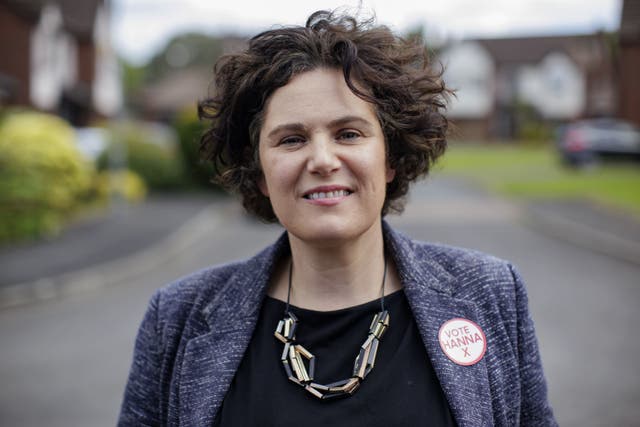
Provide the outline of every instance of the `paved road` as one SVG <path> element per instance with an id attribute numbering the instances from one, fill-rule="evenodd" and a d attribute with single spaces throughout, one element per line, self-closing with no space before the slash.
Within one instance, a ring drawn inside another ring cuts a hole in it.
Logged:
<path id="1" fill-rule="evenodd" d="M 416 186 L 409 208 L 404 216 L 391 220 L 398 228 L 417 238 L 479 249 L 512 260 L 519 268 L 528 284 L 531 309 L 536 323 L 552 401 L 561 426 L 635 426 L 640 418 L 640 387 L 635 362 L 640 346 L 636 329 L 640 315 L 636 308 L 640 298 L 640 266 L 615 260 L 532 231 L 520 225 L 518 208 L 451 181 L 442 180 Z M 210 225 L 177 256 L 158 260 L 158 265 L 145 275 L 129 278 L 123 283 L 79 293 L 63 298 L 0 311 L 0 426 L 114 426 L 130 360 L 135 331 L 151 293 L 161 284 L 201 267 L 248 256 L 274 239 L 281 232 L 277 226 L 267 226 L 245 218 L 237 207 L 221 206 L 211 216 Z"/>
<path id="2" fill-rule="evenodd" d="M 0 288 L 15 284 L 33 281 L 49 275 L 57 276 L 92 265 L 118 259 L 128 254 L 136 252 L 155 244 L 173 229 L 177 229 L 183 222 L 198 213 L 201 209 L 220 197 L 216 194 L 211 195 L 199 194 L 152 196 L 141 205 L 132 205 L 116 204 L 108 214 L 91 216 L 78 221 L 67 228 L 63 234 L 53 239 L 0 248 Z M 77 248 L 82 248 L 82 253 L 78 253 Z"/>

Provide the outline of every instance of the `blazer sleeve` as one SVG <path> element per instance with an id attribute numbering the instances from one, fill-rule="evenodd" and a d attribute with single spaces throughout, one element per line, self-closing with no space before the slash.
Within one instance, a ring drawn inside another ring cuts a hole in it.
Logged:
<path id="1" fill-rule="evenodd" d="M 515 283 L 518 337 L 518 357 L 521 385 L 521 403 L 520 426 L 557 426 L 547 395 L 547 388 L 532 319 L 529 314 L 527 293 L 522 279 L 517 271 L 510 265 L 510 269 Z"/>
<path id="2" fill-rule="evenodd" d="M 150 301 L 137 335 L 134 351 L 133 360 L 125 390 L 118 423 L 118 427 L 141 426 L 157 426 L 161 425 L 160 414 L 160 385 L 161 377 L 160 372 L 162 352 L 159 341 L 160 337 L 158 329 L 158 312 L 159 292 L 157 292 Z"/>

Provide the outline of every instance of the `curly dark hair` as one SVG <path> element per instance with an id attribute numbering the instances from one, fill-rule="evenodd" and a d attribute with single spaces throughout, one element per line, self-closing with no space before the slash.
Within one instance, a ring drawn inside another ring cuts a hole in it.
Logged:
<path id="1" fill-rule="evenodd" d="M 286 85 L 295 75 L 319 68 L 341 69 L 347 85 L 356 96 L 375 105 L 378 118 L 384 134 L 389 165 L 395 172 L 395 178 L 387 186 L 382 216 L 390 211 L 401 212 L 411 182 L 422 176 L 426 176 L 435 160 L 445 152 L 448 122 L 443 114 L 449 92 L 441 79 L 442 71 L 433 69 L 427 51 L 420 40 L 397 37 L 388 27 L 375 25 L 372 18 L 361 22 L 352 16 L 319 10 L 309 17 L 305 26 L 285 27 L 262 32 L 251 39 L 245 52 L 223 56 L 215 66 L 216 95 L 200 102 L 198 108 L 199 118 L 211 120 L 211 125 L 201 138 L 200 147 L 202 155 L 214 164 L 216 180 L 229 190 L 240 193 L 245 208 L 267 222 L 277 221 L 269 200 L 260 191 L 258 183 L 262 176 L 258 153 L 258 144 L 266 102 L 276 89 Z"/>

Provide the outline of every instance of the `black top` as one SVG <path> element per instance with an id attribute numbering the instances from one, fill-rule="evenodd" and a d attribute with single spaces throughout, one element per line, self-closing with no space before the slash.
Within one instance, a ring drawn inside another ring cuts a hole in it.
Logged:
<path id="1" fill-rule="evenodd" d="M 323 426 L 455 426 L 446 399 L 428 357 L 404 293 L 401 289 L 385 298 L 385 307 L 390 313 L 389 327 L 381 340 L 374 368 L 352 396 L 322 401 L 288 379 L 280 359 L 284 344 L 274 337 L 274 332 L 279 321 L 284 317 L 285 303 L 269 297 L 265 298 L 252 339 L 217 416 L 214 426 Z M 349 378 L 360 347 L 367 337 L 373 316 L 380 311 L 380 299 L 357 306 L 329 312 L 312 311 L 291 306 L 291 310 L 299 319 L 296 340 L 316 357 L 315 383 L 327 384 Z"/>

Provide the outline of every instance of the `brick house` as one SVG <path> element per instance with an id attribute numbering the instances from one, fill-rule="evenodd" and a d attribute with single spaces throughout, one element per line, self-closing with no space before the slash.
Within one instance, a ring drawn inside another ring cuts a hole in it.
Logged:
<path id="1" fill-rule="evenodd" d="M 636 126 L 640 126 L 640 77 L 640 38 L 640 0 L 625 0 L 623 4 L 621 21 L 619 33 L 619 113 L 620 117 L 634 123 Z"/>
<path id="2" fill-rule="evenodd" d="M 109 0 L 0 0 L 0 96 L 0 106 L 26 106 L 61 115 L 75 125 L 86 125 L 92 118 L 113 116 L 118 113 L 122 105 L 122 98 L 119 68 L 116 56 L 111 46 L 109 32 L 110 4 Z"/>
<path id="3" fill-rule="evenodd" d="M 166 73 L 163 77 L 151 83 L 148 83 L 133 95 L 132 104 L 144 117 L 151 120 L 170 121 L 176 113 L 188 109 L 196 109 L 198 101 L 213 95 L 215 90 L 213 68 L 214 63 L 217 58 L 212 58 L 210 62 L 175 65 L 171 66 L 171 71 Z M 220 53 L 225 54 L 242 51 L 247 47 L 248 40 L 245 36 L 225 35 L 217 37 L 222 49 Z M 170 55 L 170 50 L 163 53 L 165 58 Z"/>
<path id="4" fill-rule="evenodd" d="M 458 91 L 450 106 L 449 115 L 457 126 L 459 138 L 513 138 L 518 132 L 518 109 L 525 106 L 541 120 L 551 123 L 558 123 L 585 117 L 614 115 L 617 108 L 615 72 L 611 38 L 607 34 L 598 33 L 590 35 L 508 38 L 467 40 L 449 44 L 440 51 L 439 58 L 445 67 L 444 81 Z"/>

